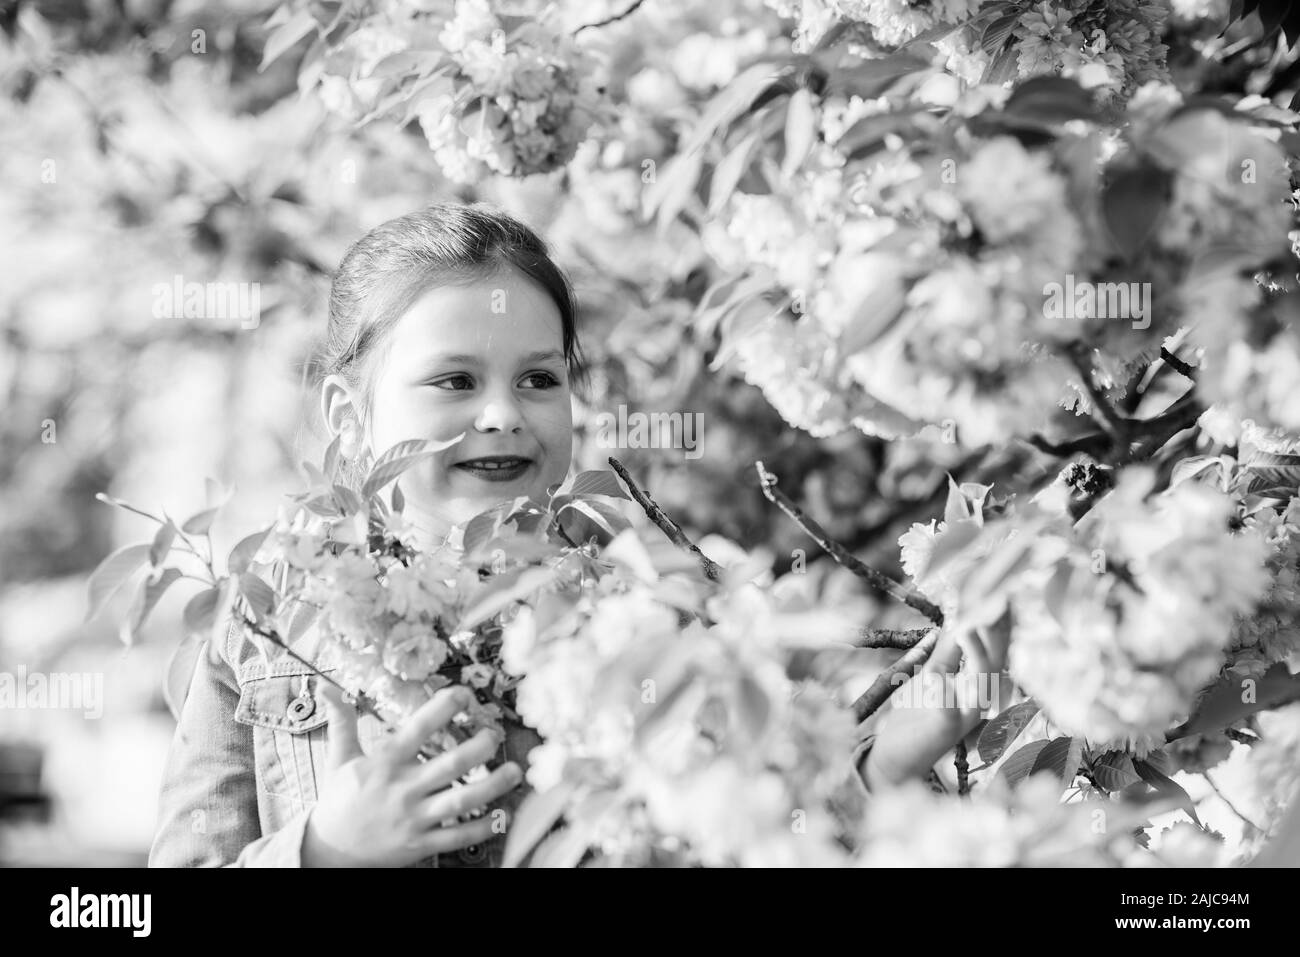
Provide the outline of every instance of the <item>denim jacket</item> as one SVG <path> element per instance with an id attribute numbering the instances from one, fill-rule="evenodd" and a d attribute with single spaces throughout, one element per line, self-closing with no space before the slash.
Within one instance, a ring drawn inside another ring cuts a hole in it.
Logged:
<path id="1" fill-rule="evenodd" d="M 166 762 L 160 798 L 158 828 L 149 856 L 150 867 L 215 866 L 254 867 L 301 867 L 301 850 L 308 818 L 326 774 L 327 709 L 316 696 L 321 679 L 302 663 L 288 657 L 268 663 L 239 627 L 232 625 L 223 642 L 207 641 L 199 655 Z M 506 837 L 498 834 L 483 844 L 432 857 L 413 867 L 499 867 Z M 527 752 L 541 742 L 536 733 L 520 724 L 507 724 L 504 756 L 527 769 Z M 389 731 L 372 715 L 358 718 L 358 740 L 366 753 Z M 293 648 L 309 660 L 315 660 L 315 633 L 310 630 Z M 524 794 L 519 787 L 495 803 L 513 814 Z"/>

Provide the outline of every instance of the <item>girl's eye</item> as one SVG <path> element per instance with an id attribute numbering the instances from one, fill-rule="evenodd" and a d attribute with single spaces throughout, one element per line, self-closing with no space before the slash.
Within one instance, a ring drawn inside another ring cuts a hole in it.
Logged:
<path id="1" fill-rule="evenodd" d="M 545 389 L 553 388 L 561 384 L 559 380 L 556 376 L 549 372 L 543 371 L 535 371 L 527 374 L 524 378 L 524 382 L 530 384 L 530 388 Z"/>
<path id="2" fill-rule="evenodd" d="M 473 387 L 473 381 L 470 376 L 463 374 L 455 374 L 430 383 L 436 387 L 452 391 L 461 391 L 469 389 Z"/>

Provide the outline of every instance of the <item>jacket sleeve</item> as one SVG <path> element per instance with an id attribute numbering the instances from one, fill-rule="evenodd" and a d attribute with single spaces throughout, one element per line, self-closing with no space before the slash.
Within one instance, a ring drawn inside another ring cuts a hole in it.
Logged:
<path id="1" fill-rule="evenodd" d="M 199 655 L 165 764 L 159 804 L 159 824 L 148 859 L 149 867 L 233 866 L 238 867 L 301 866 L 301 850 L 310 808 L 291 818 L 286 826 L 269 835 L 261 834 L 256 786 L 253 728 L 233 719 L 240 695 L 233 669 L 221 655 L 216 642 L 208 640 Z"/>

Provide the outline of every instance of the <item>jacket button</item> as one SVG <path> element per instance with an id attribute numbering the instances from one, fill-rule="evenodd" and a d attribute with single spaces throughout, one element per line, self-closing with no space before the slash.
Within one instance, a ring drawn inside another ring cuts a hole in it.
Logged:
<path id="1" fill-rule="evenodd" d="M 473 844 L 461 849 L 458 853 L 459 858 L 466 863 L 475 865 L 483 863 L 487 859 L 488 851 L 485 844 Z"/>
<path id="2" fill-rule="evenodd" d="M 290 720 L 297 721 L 304 721 L 312 716 L 316 708 L 315 700 L 310 694 L 303 694 L 293 699 L 288 706 L 287 715 Z"/>

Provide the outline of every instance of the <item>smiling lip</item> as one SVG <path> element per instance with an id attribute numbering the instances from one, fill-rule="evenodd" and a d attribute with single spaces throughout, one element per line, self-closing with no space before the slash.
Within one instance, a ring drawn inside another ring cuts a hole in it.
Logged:
<path id="1" fill-rule="evenodd" d="M 532 459 L 518 456 L 483 456 L 456 463 L 453 467 L 483 480 L 493 482 L 509 482 L 519 479 L 532 464 Z"/>

